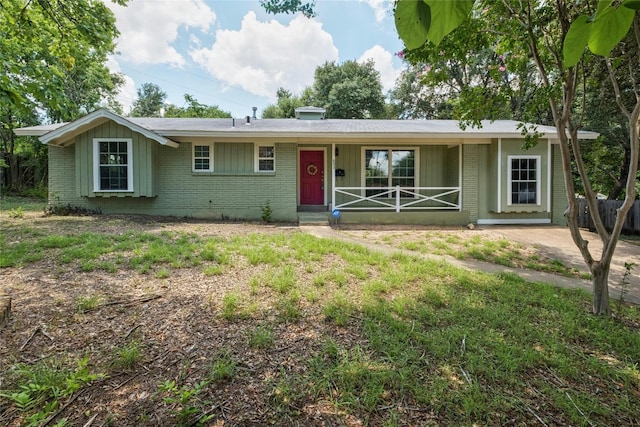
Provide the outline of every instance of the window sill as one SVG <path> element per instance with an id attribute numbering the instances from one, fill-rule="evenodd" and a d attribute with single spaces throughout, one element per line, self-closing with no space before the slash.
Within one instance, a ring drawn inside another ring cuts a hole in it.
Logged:
<path id="1" fill-rule="evenodd" d="M 501 212 L 493 211 L 491 213 L 502 214 L 532 214 L 547 213 L 546 209 L 540 206 L 510 206 L 505 208 Z"/>
<path id="2" fill-rule="evenodd" d="M 275 176 L 277 172 L 272 172 L 192 172 L 192 176 L 218 176 L 222 177 L 243 176 Z"/>
<path id="3" fill-rule="evenodd" d="M 95 197 L 131 197 L 134 195 L 134 191 L 124 190 L 122 191 L 95 191 L 92 193 L 94 198 Z"/>

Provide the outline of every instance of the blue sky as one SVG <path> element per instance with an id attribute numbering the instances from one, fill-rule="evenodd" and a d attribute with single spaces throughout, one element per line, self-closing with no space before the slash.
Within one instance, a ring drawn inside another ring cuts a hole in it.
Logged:
<path id="1" fill-rule="evenodd" d="M 136 96 L 136 89 L 146 82 L 158 84 L 168 95 L 167 101 L 179 106 L 185 105 L 183 96 L 186 92 L 205 104 L 215 105 L 237 117 L 249 115 L 253 106 L 258 107 L 258 115 L 268 105 L 274 103 L 277 87 L 283 87 L 297 94 L 305 87 L 312 84 L 314 69 L 328 61 L 337 61 L 373 59 L 380 74 L 385 91 L 391 89 L 403 65 L 395 55 L 403 46 L 395 32 L 390 2 L 381 0 L 316 0 L 317 18 L 307 19 L 300 15 L 267 15 L 257 1 L 243 0 L 130 0 L 126 8 L 104 1 L 115 13 L 120 36 L 117 43 L 118 54 L 111 59 L 108 67 L 125 75 L 126 81 L 119 98 L 127 113 Z"/>

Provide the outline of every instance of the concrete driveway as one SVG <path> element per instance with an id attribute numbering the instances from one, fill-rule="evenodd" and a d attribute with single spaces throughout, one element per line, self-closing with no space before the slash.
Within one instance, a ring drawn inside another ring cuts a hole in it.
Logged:
<path id="1" fill-rule="evenodd" d="M 572 240 L 568 227 L 550 226 L 482 226 L 481 228 L 503 236 L 504 238 L 524 245 L 537 247 L 542 253 L 552 258 L 560 260 L 567 265 L 589 274 L 588 269 L 577 247 Z M 611 300 L 618 299 L 620 295 L 621 284 L 625 271 L 625 263 L 635 263 L 636 267 L 631 270 L 628 301 L 640 302 L 640 239 L 635 244 L 619 240 L 612 262 L 609 280 Z M 598 235 L 583 229 L 581 234 L 585 240 L 589 241 L 589 247 L 595 259 L 599 259 L 602 252 L 602 244 Z"/>

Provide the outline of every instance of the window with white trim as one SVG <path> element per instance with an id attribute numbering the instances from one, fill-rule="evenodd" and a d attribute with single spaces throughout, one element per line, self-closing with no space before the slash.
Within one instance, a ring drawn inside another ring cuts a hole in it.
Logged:
<path id="1" fill-rule="evenodd" d="M 213 143 L 208 143 L 206 144 L 192 144 L 192 172 L 213 172 Z"/>
<path id="2" fill-rule="evenodd" d="M 508 174 L 509 178 L 508 189 L 509 187 L 508 202 L 509 205 L 521 204 L 528 205 L 536 205 L 540 204 L 540 166 L 541 156 L 508 156 L 508 165 L 509 169 Z"/>
<path id="3" fill-rule="evenodd" d="M 124 138 L 120 139 L 93 139 L 94 157 L 94 192 L 112 192 L 133 191 L 133 177 L 132 140 Z"/>
<path id="4" fill-rule="evenodd" d="M 370 196 L 382 193 L 385 197 L 391 197 L 395 196 L 394 192 L 385 193 L 389 187 L 399 186 L 412 188 L 417 186 L 416 159 L 417 151 L 414 149 L 407 149 L 395 148 L 391 149 L 381 148 L 365 148 L 363 153 L 364 163 L 364 186 L 367 187 L 366 195 Z M 402 193 L 401 196 L 406 197 L 413 197 L 410 193 Z"/>
<path id="5" fill-rule="evenodd" d="M 275 172 L 275 145 L 260 145 L 256 144 L 255 149 L 255 172 Z"/>

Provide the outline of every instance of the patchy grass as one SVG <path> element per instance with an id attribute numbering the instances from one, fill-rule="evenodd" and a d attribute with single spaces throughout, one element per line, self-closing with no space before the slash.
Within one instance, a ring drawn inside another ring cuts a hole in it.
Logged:
<path id="1" fill-rule="evenodd" d="M 6 213 L 16 218 L 23 218 L 25 213 L 32 213 L 36 212 L 43 213 L 48 201 L 44 198 L 30 197 L 23 197 L 7 195 L 0 196 L 0 213 Z M 21 212 L 22 214 L 18 216 L 13 215 L 12 213 Z"/>
<path id="2" fill-rule="evenodd" d="M 0 425 L 25 425 L 55 415 L 50 424 L 86 425 L 93 418 L 94 425 L 370 425 L 632 425 L 640 416 L 640 310 L 629 305 L 622 320 L 591 316 L 588 294 L 527 282 L 512 274 L 488 275 L 406 255 L 387 256 L 358 245 L 316 238 L 288 228 L 115 218 L 15 218 L 0 216 L 0 260 L 9 293 L 15 296 L 13 316 L 0 340 Z M 64 378 L 78 378 L 74 387 L 61 394 L 50 392 L 21 396 L 22 388 L 42 366 L 59 366 Z M 434 238 L 443 248 L 457 245 L 479 255 L 512 263 L 518 256 L 506 242 L 460 241 L 444 236 Z M 83 266 L 90 261 L 96 266 L 90 272 Z M 150 294 L 163 296 L 156 299 L 139 298 Z M 105 373 L 101 381 L 91 372 Z M 74 370 L 76 360 L 86 361 Z M 99 298 L 90 308 L 88 299 Z"/>
<path id="3" fill-rule="evenodd" d="M 514 268 L 527 268 L 532 270 L 549 272 L 569 277 L 579 277 L 588 279 L 590 276 L 583 273 L 572 267 L 564 265 L 560 260 L 550 258 L 539 255 L 535 248 L 528 248 L 521 244 L 502 238 L 489 238 L 475 234 L 467 233 L 453 233 L 435 230 L 420 233 L 416 232 L 392 232 L 382 238 L 380 242 L 397 248 L 424 254 L 442 255 L 462 259 L 474 259 Z"/>

